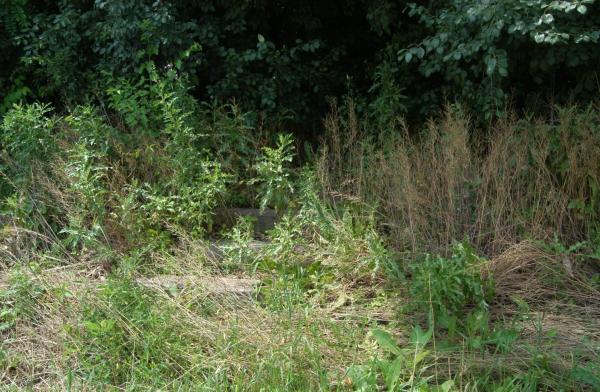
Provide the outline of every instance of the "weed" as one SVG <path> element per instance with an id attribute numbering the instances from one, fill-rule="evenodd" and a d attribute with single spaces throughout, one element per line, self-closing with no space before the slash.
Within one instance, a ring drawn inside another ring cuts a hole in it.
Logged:
<path id="1" fill-rule="evenodd" d="M 387 391 L 402 391 L 429 390 L 432 377 L 425 374 L 430 365 L 426 362 L 432 353 L 426 348 L 431 341 L 433 330 L 423 331 L 420 327 L 416 326 L 413 331 L 407 348 L 401 348 L 389 333 L 378 329 L 371 332 L 372 336 L 377 342 L 379 346 L 386 354 L 383 358 L 374 357 L 370 365 L 350 368 L 348 374 L 354 389 L 358 391 L 371 391 L 378 390 L 378 380 L 382 379 Z M 440 384 L 439 391 L 450 391 L 454 384 L 451 379 Z"/>
<path id="2" fill-rule="evenodd" d="M 290 170 L 287 165 L 292 162 L 294 155 L 293 139 L 291 135 L 287 134 L 279 134 L 276 148 L 267 147 L 263 148 L 263 155 L 258 159 L 258 163 L 254 166 L 258 176 L 251 180 L 250 184 L 259 184 L 260 190 L 260 209 L 264 209 L 271 205 L 281 212 L 288 205 L 294 192 L 294 188 Z"/>
<path id="3" fill-rule="evenodd" d="M 471 308 L 486 310 L 493 292 L 493 282 L 483 280 L 480 273 L 481 264 L 485 262 L 475 254 L 473 248 L 466 244 L 460 243 L 454 247 L 452 258 L 446 259 L 440 256 L 426 256 L 425 260 L 414 264 L 412 275 L 411 293 L 416 305 L 422 310 L 426 311 L 431 308 L 436 318 L 450 315 L 460 318 Z"/>
<path id="4" fill-rule="evenodd" d="M 0 290 L 0 334 L 13 328 L 22 319 L 29 320 L 35 317 L 37 303 L 44 294 L 44 290 L 42 286 L 32 278 L 31 274 L 28 273 L 24 267 L 17 267 L 11 273 L 8 282 L 8 288 Z"/>
<path id="5" fill-rule="evenodd" d="M 253 226 L 254 224 L 253 217 L 240 217 L 235 225 L 230 231 L 225 234 L 225 238 L 231 242 L 224 246 L 224 252 L 226 257 L 226 261 L 234 268 L 239 268 L 246 267 L 253 264 L 257 256 L 256 251 L 252 248 L 251 244 L 253 240 L 253 235 L 254 231 Z"/>
<path id="6" fill-rule="evenodd" d="M 35 161 L 42 161 L 46 160 L 56 147 L 54 140 L 54 135 L 55 120 L 45 116 L 53 110 L 49 105 L 34 104 L 32 105 L 17 105 L 4 116 L 1 128 L 2 132 L 1 140 L 2 144 L 9 154 L 10 159 L 14 160 L 23 172 Z"/>

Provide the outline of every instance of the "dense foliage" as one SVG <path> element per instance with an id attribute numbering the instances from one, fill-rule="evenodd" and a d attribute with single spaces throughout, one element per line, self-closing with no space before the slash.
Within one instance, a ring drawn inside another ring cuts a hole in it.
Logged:
<path id="1" fill-rule="evenodd" d="M 413 119 L 423 120 L 447 100 L 461 100 L 485 119 L 501 113 L 509 102 L 523 108 L 542 110 L 549 99 L 588 101 L 597 95 L 598 41 L 600 37 L 600 8 L 594 0 L 553 1 L 547 0 L 482 1 L 449 0 L 416 4 L 409 1 L 374 0 L 298 1 L 265 0 L 155 1 L 103 1 L 63 0 L 56 2 L 21 0 L 4 0 L 0 12 L 0 79 L 1 113 L 23 98 L 51 100 L 60 108 L 63 104 L 95 101 L 106 102 L 118 89 L 123 99 L 132 97 L 144 82 L 149 62 L 159 70 L 174 69 L 185 78 L 197 99 L 236 100 L 247 109 L 262 113 L 270 124 L 301 124 L 308 133 L 306 120 L 318 120 L 328 106 L 328 98 L 348 94 L 360 97 L 360 108 L 383 118 L 408 111 Z"/>
<path id="2" fill-rule="evenodd" d="M 448 0 L 421 2 L 387 0 L 0 0 L 0 390 L 323 391 L 600 391 L 600 115 L 598 80 L 600 7 L 595 0 Z"/>

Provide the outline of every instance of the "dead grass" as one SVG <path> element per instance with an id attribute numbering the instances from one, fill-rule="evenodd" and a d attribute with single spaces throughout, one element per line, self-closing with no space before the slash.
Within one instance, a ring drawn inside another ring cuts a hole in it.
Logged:
<path id="1" fill-rule="evenodd" d="M 496 298 L 501 305 L 511 301 L 515 298 L 519 299 L 536 309 L 547 309 L 549 304 L 562 300 L 568 300 L 570 308 L 578 308 L 581 315 L 587 315 L 596 320 L 600 315 L 600 290 L 589 283 L 588 277 L 590 273 L 584 266 L 581 260 L 577 260 L 574 255 L 565 254 L 561 255 L 549 253 L 536 244 L 526 241 L 510 247 L 504 252 L 486 263 L 484 274 L 494 279 Z"/>
<path id="2" fill-rule="evenodd" d="M 527 334 L 532 338 L 540 332 L 535 330 L 535 321 L 539 319 L 539 327 L 544 331 L 555 330 L 562 345 L 560 352 L 567 353 L 572 352 L 574 348 L 582 343 L 584 337 L 596 342 L 600 336 L 600 290 L 589 283 L 589 271 L 572 256 L 550 254 L 532 242 L 523 242 L 509 248 L 503 253 L 487 262 L 483 274 L 494 280 L 495 286 L 495 298 L 491 311 L 495 318 L 511 319 L 520 314 L 527 314 L 533 322 L 525 324 Z M 525 305 L 527 309 L 518 309 Z"/>
<path id="3" fill-rule="evenodd" d="M 368 125 L 358 121 L 351 102 L 347 118 L 335 108 L 325 122 L 327 130 L 318 164 L 318 176 L 326 194 L 338 200 L 340 196 L 378 206 L 380 225 L 387 231 L 390 242 L 399 250 L 424 251 L 445 251 L 452 242 L 467 239 L 478 246 L 485 254 L 494 255 L 504 250 L 506 245 L 519 242 L 527 237 L 548 241 L 555 235 L 568 244 L 587 237 L 599 218 L 600 160 L 594 158 L 600 155 L 600 136 L 598 110 L 558 109 L 555 124 L 537 120 L 506 118 L 491 126 L 488 137 L 473 141 L 468 116 L 449 107 L 442 117 L 430 123 L 421 133 L 410 132 L 401 125 L 376 138 L 368 134 Z"/>

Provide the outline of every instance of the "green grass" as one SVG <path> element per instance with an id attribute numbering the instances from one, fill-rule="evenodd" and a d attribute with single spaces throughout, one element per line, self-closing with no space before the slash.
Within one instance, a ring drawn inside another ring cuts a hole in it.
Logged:
<path id="1" fill-rule="evenodd" d="M 465 390 L 482 391 L 593 390 L 598 387 L 598 342 L 591 335 L 574 342 L 569 330 L 560 329 L 581 318 L 563 313 L 557 320 L 550 307 L 538 311 L 540 305 L 521 302 L 514 313 L 506 311 L 511 304 L 502 304 L 505 313 L 498 315 L 498 303 L 473 289 L 485 285 L 474 269 L 489 263 L 460 252 L 451 259 L 433 258 L 427 263 L 419 262 L 408 280 L 386 282 L 368 274 L 357 280 L 356 270 L 329 265 L 323 260 L 340 251 L 346 260 L 370 259 L 371 255 L 356 253 L 351 259 L 347 253 L 369 248 L 347 246 L 338 250 L 339 243 L 332 241 L 304 249 L 303 258 L 322 258 L 319 262 L 299 266 L 293 259 L 279 259 L 277 250 L 262 250 L 249 258 L 257 263 L 239 267 L 236 273 L 260 278 L 262 282 L 253 299 L 208 294 L 199 286 L 152 288 L 136 283 L 134 276 L 119 269 L 104 278 L 86 276 L 91 264 L 43 269 L 15 265 L 2 291 L 2 384 L 8 389 L 47 388 L 57 390 L 204 390 L 263 391 L 361 390 L 428 391 Z M 187 258 L 192 255 L 183 249 L 169 256 L 170 273 L 204 276 L 202 264 L 192 267 Z M 165 254 L 147 254 L 148 264 L 159 266 Z M 583 330 L 595 333 L 598 326 L 591 321 Z M 245 263 L 234 254 L 228 263 Z M 419 305 L 400 311 L 410 301 Z"/>

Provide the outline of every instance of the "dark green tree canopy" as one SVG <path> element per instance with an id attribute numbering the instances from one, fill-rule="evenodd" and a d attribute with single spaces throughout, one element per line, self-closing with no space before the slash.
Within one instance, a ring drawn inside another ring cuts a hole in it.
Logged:
<path id="1" fill-rule="evenodd" d="M 106 99 L 107 90 L 120 80 L 138 86 L 150 62 L 160 72 L 175 68 L 179 74 L 186 77 L 191 90 L 199 100 L 234 100 L 247 109 L 265 113 L 271 121 L 301 124 L 319 117 L 328 106 L 328 98 L 351 94 L 358 98 L 359 109 L 370 110 L 380 118 L 408 113 L 414 119 L 423 120 L 446 100 L 461 101 L 485 118 L 500 114 L 509 102 L 519 107 L 536 108 L 535 98 L 545 103 L 548 96 L 587 101 L 597 97 L 600 26 L 600 8 L 595 0 L 552 1 L 548 0 L 451 0 L 428 2 L 381 0 L 290 1 L 276 0 L 140 1 L 62 0 L 58 1 L 4 0 L 0 11 L 0 48 L 3 54 L 0 63 L 1 112 L 23 98 L 52 100 L 57 104 Z"/>

